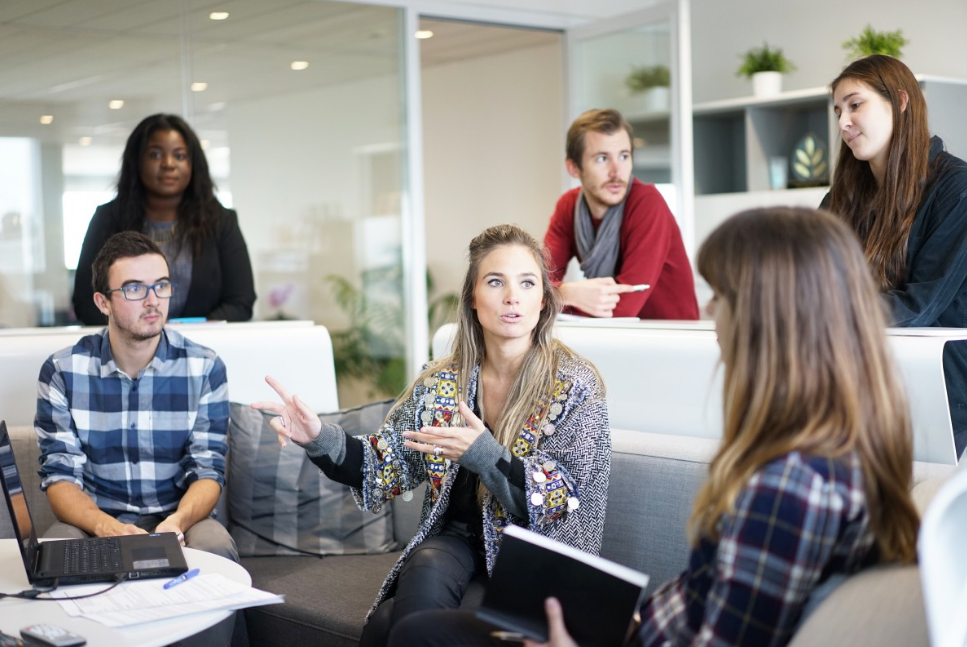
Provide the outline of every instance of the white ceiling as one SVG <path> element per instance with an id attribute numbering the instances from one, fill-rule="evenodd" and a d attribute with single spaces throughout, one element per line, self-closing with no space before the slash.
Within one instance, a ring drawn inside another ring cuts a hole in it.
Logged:
<path id="1" fill-rule="evenodd" d="M 400 70 L 400 13 L 387 6 L 307 0 L 191 0 L 187 2 L 136 0 L 0 0 L 0 135 L 36 137 L 48 142 L 75 143 L 84 135 L 120 143 L 141 118 L 156 111 L 186 112 L 185 95 L 191 103 L 192 123 L 215 133 L 222 128 L 219 116 L 220 106 L 271 94 L 283 95 L 371 76 L 391 74 Z M 421 58 L 425 66 L 549 43 L 559 37 L 553 33 L 434 20 L 426 22 L 436 35 L 421 44 Z M 209 83 L 206 92 L 184 93 L 182 87 L 196 80 Z M 292 60 L 309 60 L 309 69 L 295 73 L 288 68 Z M 230 12 L 227 21 L 212 21 L 208 15 L 215 10 Z M 111 99 L 124 99 L 124 109 L 110 110 L 107 104 Z M 45 114 L 54 115 L 54 124 L 42 127 L 38 118 Z"/>

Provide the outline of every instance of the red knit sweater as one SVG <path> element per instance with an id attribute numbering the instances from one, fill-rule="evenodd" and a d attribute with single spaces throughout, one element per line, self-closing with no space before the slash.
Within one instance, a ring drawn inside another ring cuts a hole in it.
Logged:
<path id="1" fill-rule="evenodd" d="M 695 320 L 699 315 L 692 270 L 686 254 L 678 225 L 661 195 L 653 185 L 643 183 L 635 179 L 628 197 L 619 237 L 620 247 L 614 279 L 619 284 L 649 284 L 651 288 L 642 292 L 622 294 L 613 314 L 616 318 L 634 316 L 646 319 Z M 579 187 L 565 193 L 558 201 L 544 240 L 553 283 L 560 285 L 571 257 L 578 257 L 574 227 L 574 207 L 579 194 Z M 596 229 L 601 221 L 594 221 Z"/>

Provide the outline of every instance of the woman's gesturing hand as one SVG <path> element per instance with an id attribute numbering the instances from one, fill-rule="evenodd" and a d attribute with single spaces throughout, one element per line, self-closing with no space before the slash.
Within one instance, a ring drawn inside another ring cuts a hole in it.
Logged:
<path id="1" fill-rule="evenodd" d="M 270 376 L 266 376 L 265 380 L 282 400 L 282 404 L 269 401 L 259 401 L 249 405 L 254 409 L 271 413 L 277 416 L 270 420 L 270 425 L 277 434 L 280 445 L 284 447 L 289 439 L 299 443 L 307 443 L 318 437 L 322 425 L 317 414 L 295 395 L 290 393 L 283 385 Z"/>
<path id="2" fill-rule="evenodd" d="M 459 412 L 467 426 L 436 427 L 426 426 L 417 431 L 406 431 L 402 434 L 405 439 L 404 446 L 410 449 L 441 457 L 458 462 L 465 452 L 482 433 L 486 432 L 486 427 L 465 402 L 461 401 L 458 405 Z"/>

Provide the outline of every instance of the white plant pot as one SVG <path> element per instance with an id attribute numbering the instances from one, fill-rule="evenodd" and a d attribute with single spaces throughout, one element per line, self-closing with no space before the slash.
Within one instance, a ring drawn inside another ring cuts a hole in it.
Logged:
<path id="1" fill-rule="evenodd" d="M 782 73 L 773 71 L 759 72 L 752 75 L 753 93 L 754 97 L 763 97 L 776 95 L 781 93 L 782 89 Z"/>
<path id="2" fill-rule="evenodd" d="M 633 95 L 631 99 L 632 105 L 632 112 L 637 113 L 645 113 L 668 112 L 670 104 L 670 89 L 667 87 L 654 87 L 639 93 Z"/>

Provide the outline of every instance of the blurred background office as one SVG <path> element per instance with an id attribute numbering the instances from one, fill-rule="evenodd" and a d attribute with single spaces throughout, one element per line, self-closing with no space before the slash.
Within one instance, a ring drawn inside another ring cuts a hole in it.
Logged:
<path id="1" fill-rule="evenodd" d="M 879 30 L 901 28 L 910 41 L 903 59 L 915 72 L 967 80 L 967 44 L 961 36 L 967 13 L 963 0 L 935 0 L 927 12 L 921 7 L 866 0 L 845 4 L 824 0 L 803 1 L 633 0 L 492 0 L 336 2 L 328 0 L 180 0 L 3 0 L 0 4 L 0 237 L 0 326 L 52 326 L 74 322 L 69 300 L 81 242 L 95 207 L 112 199 L 124 139 L 144 116 L 159 112 L 181 114 L 201 138 L 222 205 L 237 209 L 256 277 L 256 320 L 302 317 L 326 325 L 334 334 L 341 379 L 358 381 L 344 405 L 395 391 L 427 356 L 427 334 L 439 323 L 466 260 L 461 257 L 470 237 L 488 225 L 514 221 L 541 238 L 557 196 L 569 185 L 563 166 L 564 131 L 576 113 L 603 102 L 640 117 L 635 174 L 660 185 L 681 225 L 690 254 L 712 223 L 703 222 L 702 196 L 696 196 L 694 166 L 706 156 L 692 139 L 692 106 L 749 96 L 749 82 L 735 75 L 742 51 L 766 41 L 781 47 L 799 68 L 784 78 L 784 91 L 823 87 L 846 63 L 840 44 L 870 23 Z M 633 64 L 670 67 L 671 96 L 662 107 L 640 108 L 623 84 Z M 755 186 L 739 186 L 707 212 L 741 206 Z"/>

